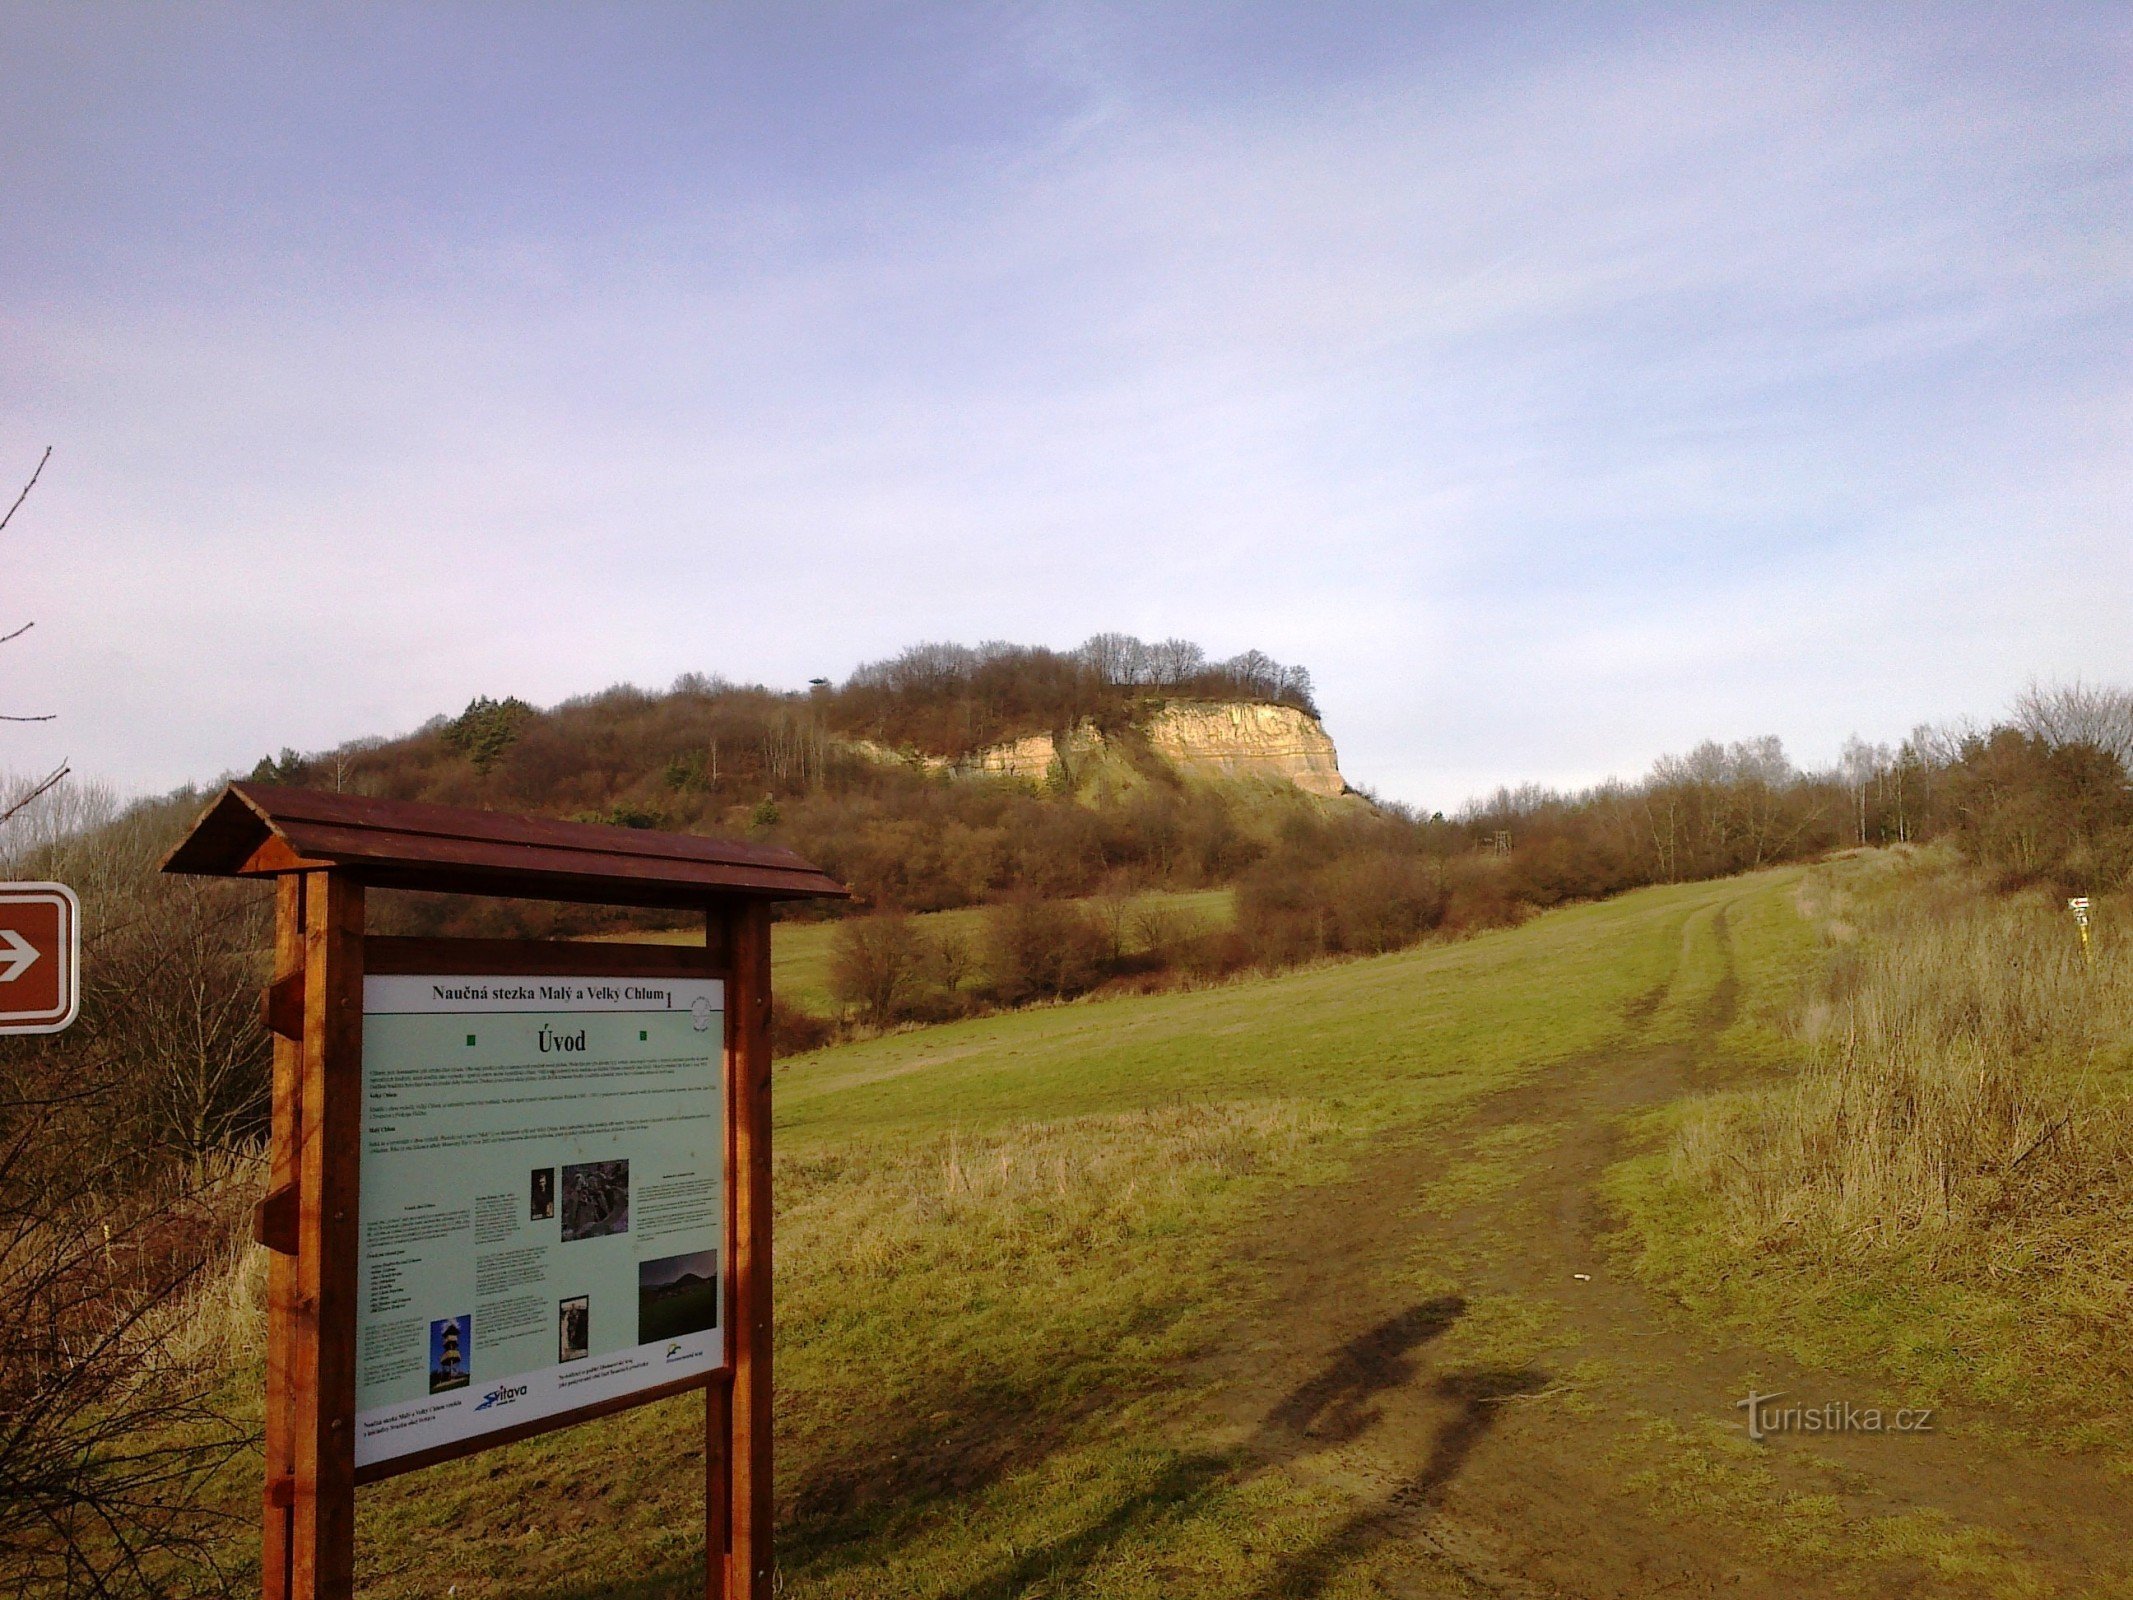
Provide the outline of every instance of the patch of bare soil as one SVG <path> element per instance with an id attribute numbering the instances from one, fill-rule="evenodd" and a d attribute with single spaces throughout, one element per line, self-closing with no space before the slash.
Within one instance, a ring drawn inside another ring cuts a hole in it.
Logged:
<path id="1" fill-rule="evenodd" d="M 1775 1354 L 1708 1339 L 1611 1268 L 1599 1179 L 1622 1154 L 1626 1118 L 1733 1075 L 1711 1048 L 1732 1007 L 1730 983 L 1713 1000 L 1700 1043 L 1661 1045 L 1637 1042 L 1657 1003 L 1631 1009 L 1623 1048 L 1556 1068 L 1425 1135 L 1386 1142 L 1348 1182 L 1286 1195 L 1246 1241 L 1244 1264 L 1266 1292 L 1254 1329 L 1212 1358 L 1214 1439 L 1259 1465 L 1335 1490 L 1349 1512 L 1262 1588 L 1261 1595 L 1311 1595 L 1359 1567 L 1387 1594 L 1512 1596 L 2133 1594 L 2133 1490 L 2092 1464 L 1987 1443 L 1976 1415 L 1937 1414 L 1930 1432 L 1784 1434 L 1751 1444 L 1739 1402 L 1752 1388 L 1800 1403 L 1884 1407 L 1892 1397 L 1854 1374 L 1807 1370 Z M 1493 1341 L 1454 1337 L 1466 1322 L 1510 1304 L 1539 1318 L 1513 1362 L 1461 1358 Z M 1433 1207 L 1430 1194 L 1482 1146 L 1517 1151 L 1509 1182 L 1456 1189 L 1464 1200 Z M 1457 1287 L 1417 1295 L 1418 1275 Z"/>

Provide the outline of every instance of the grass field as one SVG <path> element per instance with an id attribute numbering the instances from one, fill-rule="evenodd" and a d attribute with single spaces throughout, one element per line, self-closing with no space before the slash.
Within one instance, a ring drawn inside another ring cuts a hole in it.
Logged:
<path id="1" fill-rule="evenodd" d="M 1777 1356 L 1721 1351 L 1678 1305 L 1654 1301 L 1612 1265 L 1623 1246 L 1597 1196 L 1666 1139 L 1682 1100 L 1792 1070 L 1787 1018 L 1819 954 L 1791 869 L 1720 883 L 1646 890 L 1462 941 L 1192 992 L 1041 1008 L 871 1039 L 780 1064 L 777 1077 L 779 1584 L 784 1596 L 1223 1596 L 1728 1591 L 1742 1594 L 2123 1592 L 2068 1588 L 1969 1480 L 2033 1470 L 1974 1460 L 1942 1435 L 1921 1444 L 1749 1445 L 1730 1409 L 1735 1384 L 1788 1377 Z M 365 1490 L 359 1506 L 360 1584 L 373 1596 L 649 1596 L 700 1592 L 700 1406 L 685 1397 Z M 826 929 L 779 927 L 779 982 L 820 981 Z M 2104 1488 L 2082 1562 L 2109 1562 L 2118 1506 Z"/>
<path id="2" fill-rule="evenodd" d="M 874 1040 L 785 1064 L 778 1075 L 781 1498 L 789 1508 L 782 1557 L 791 1594 L 970 1593 L 1020 1558 L 1172 1491 L 1196 1509 L 1173 1526 L 1159 1514 L 1113 1555 L 1128 1570 L 1155 1544 L 1195 1571 L 1169 1580 L 1224 1594 L 1250 1567 L 1233 1549 L 1239 1522 L 1268 1523 L 1266 1551 L 1307 1535 L 1321 1507 L 1263 1504 L 1267 1490 L 1211 1495 L 1193 1456 L 1167 1442 L 1177 1376 L 1253 1289 L 1223 1242 L 1268 1187 L 1334 1179 L 1375 1131 L 1424 1119 L 1608 1042 L 1673 973 L 1688 918 L 1715 895 L 1709 887 L 1654 891 L 1451 945 L 1189 994 L 1040 1009 Z M 364 1496 L 365 1565 L 379 1594 L 567 1591 L 593 1571 L 633 1571 L 679 1587 L 691 1555 L 688 1402 L 486 1456 L 458 1481 L 393 1484 Z M 828 929 L 780 927 L 779 981 L 821 971 Z M 1162 1592 L 1120 1571 L 1117 1592 Z"/>

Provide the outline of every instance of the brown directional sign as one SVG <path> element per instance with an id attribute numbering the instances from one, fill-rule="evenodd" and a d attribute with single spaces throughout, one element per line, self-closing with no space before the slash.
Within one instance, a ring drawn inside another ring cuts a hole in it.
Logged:
<path id="1" fill-rule="evenodd" d="M 79 906 L 72 890 L 59 883 L 0 883 L 0 1034 L 56 1033 L 72 1023 L 79 1009 Z"/>

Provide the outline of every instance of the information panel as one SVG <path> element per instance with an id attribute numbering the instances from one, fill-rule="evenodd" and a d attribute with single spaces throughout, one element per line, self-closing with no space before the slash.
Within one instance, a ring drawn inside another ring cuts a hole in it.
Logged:
<path id="1" fill-rule="evenodd" d="M 719 1264 L 723 1213 L 723 984 L 715 979 L 458 976 L 372 976 L 365 979 L 355 1464 L 361 1468 L 702 1375 L 724 1363 Z"/>

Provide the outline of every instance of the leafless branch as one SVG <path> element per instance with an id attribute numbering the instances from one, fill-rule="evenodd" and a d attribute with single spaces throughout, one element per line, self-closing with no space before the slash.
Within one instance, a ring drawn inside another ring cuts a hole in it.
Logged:
<path id="1" fill-rule="evenodd" d="M 44 466 L 48 461 L 52 453 L 52 447 L 48 445 L 45 450 L 30 478 L 5 515 L 0 517 L 0 531 L 4 531 L 15 513 L 25 501 L 41 475 Z"/>
<path id="2" fill-rule="evenodd" d="M 0 636 L 0 644 L 4 644 L 18 638 L 32 629 L 35 625 L 34 620 L 23 624 L 11 632 Z"/>
<path id="3" fill-rule="evenodd" d="M 66 778 L 72 769 L 64 760 L 55 771 L 42 780 L 30 791 L 0 813 L 0 824 L 4 824 Z"/>

